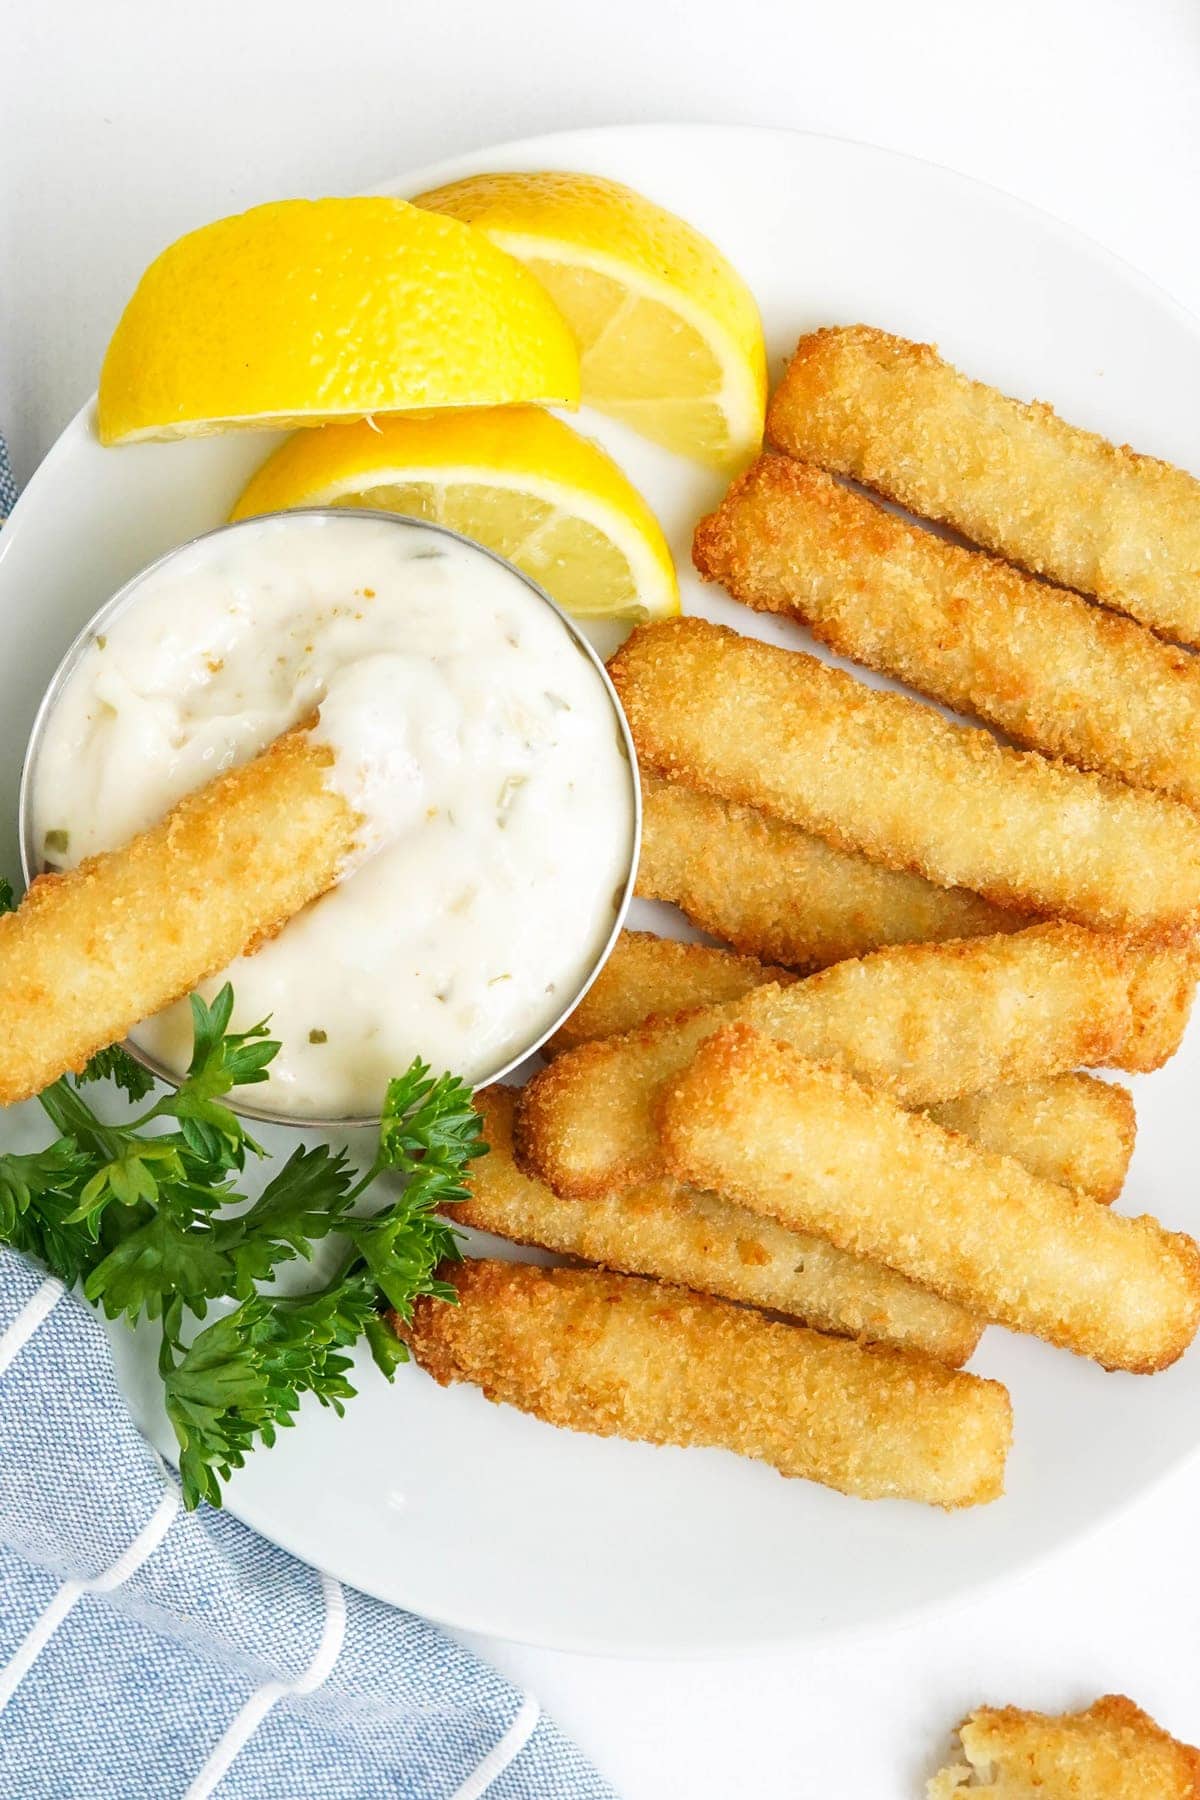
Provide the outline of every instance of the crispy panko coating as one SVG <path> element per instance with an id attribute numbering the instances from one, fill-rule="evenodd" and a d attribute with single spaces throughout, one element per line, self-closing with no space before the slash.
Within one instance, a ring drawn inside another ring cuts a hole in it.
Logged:
<path id="1" fill-rule="evenodd" d="M 1200 482 L 1184 471 L 1064 423 L 1046 404 L 1023 404 L 963 375 L 939 357 L 934 348 L 861 325 L 826 329 L 803 337 L 768 411 L 767 438 L 781 450 L 862 482 L 919 514 L 951 525 L 967 537 L 1042 576 L 1097 598 L 1184 643 L 1200 644 Z"/>
<path id="2" fill-rule="evenodd" d="M 1151 1072 L 1161 1067 L 1177 1051 L 1190 1018 L 1200 966 L 1195 945 L 1183 949 L 1150 951 L 1133 959 L 1130 995 L 1133 1012 L 1132 1031 L 1119 1066 L 1130 1071 Z"/>
<path id="3" fill-rule="evenodd" d="M 878 1259 L 991 1322 L 1027 1332 L 1114 1369 L 1150 1374 L 1175 1362 L 1200 1328 L 1200 1246 L 1147 1217 L 1129 1218 L 1095 1205 L 1089 1198 L 1040 1180 L 1013 1159 L 991 1154 L 829 1065 L 817 1063 L 741 1024 L 707 1038 L 689 1068 L 663 1089 L 656 1109 L 665 1162 L 675 1178 L 713 1190 L 792 1229 L 810 1231 L 857 1255 Z"/>
<path id="4" fill-rule="evenodd" d="M 712 1004 L 739 998 L 766 981 L 787 985 L 797 977 L 786 969 L 769 967 L 751 956 L 740 956 L 712 946 L 684 943 L 645 932 L 626 930 L 621 933 L 607 961 L 586 995 L 543 1049 L 548 1058 L 585 1042 L 620 1034 L 654 1015 L 669 1017 L 702 1004 Z"/>
<path id="5" fill-rule="evenodd" d="M 1151 1800 L 1200 1800 L 1200 1751 L 1176 1741 L 1128 1698 L 1109 1694 L 1080 1713 L 1052 1716 L 1010 1708 L 979 1707 L 958 1728 L 963 1760 L 941 1771 L 927 1785 L 927 1800 L 952 1800 L 968 1791 L 979 1800 Z"/>
<path id="6" fill-rule="evenodd" d="M 962 712 L 976 715 L 1028 747 L 1200 806 L 1200 662 L 1133 621 L 1022 573 L 990 555 L 953 545 L 899 518 L 810 465 L 768 453 L 734 483 L 724 501 L 695 531 L 694 559 L 699 572 L 757 611 L 796 618 L 839 654 L 896 678 Z"/>
<path id="7" fill-rule="evenodd" d="M 0 918 L 0 1106 L 34 1095 L 65 1072 L 80 1070 L 90 1056 L 281 928 L 289 918 L 333 884 L 354 848 L 361 821 L 345 799 L 327 783 L 333 751 L 300 728 L 283 735 L 251 762 L 222 774 L 180 802 L 162 821 L 115 851 L 89 859 L 65 874 L 38 877 L 16 912 Z"/>
<path id="8" fill-rule="evenodd" d="M 475 1096 L 490 1153 L 471 1168 L 469 1199 L 446 1210 L 451 1221 L 627 1273 L 654 1276 L 696 1290 L 790 1315 L 816 1329 L 865 1341 L 896 1343 L 925 1353 L 958 1368 L 973 1354 L 983 1327 L 970 1315 L 879 1264 L 848 1255 L 823 1240 L 789 1230 L 722 1199 L 666 1179 L 584 1202 L 563 1199 L 516 1168 L 511 1147 L 515 1089 L 495 1086 Z"/>
<path id="9" fill-rule="evenodd" d="M 969 1137 L 986 1150 L 1015 1157 L 1034 1174 L 1050 1182 L 1080 1190 L 1101 1204 L 1111 1204 L 1121 1192 L 1134 1148 L 1136 1123 L 1133 1099 L 1127 1088 L 1083 1074 L 1066 1075 L 990 1089 L 928 1109 L 928 1116 L 946 1129 Z"/>
<path id="10" fill-rule="evenodd" d="M 392 1318 L 420 1365 L 439 1382 L 472 1381 L 493 1401 L 509 1403 L 555 1426 L 659 1444 L 722 1448 L 766 1462 L 788 1476 L 805 1478 L 863 1498 L 904 1498 L 956 1509 L 999 1497 L 1011 1434 L 1011 1406 L 1003 1385 L 958 1371 L 913 1351 L 826 1336 L 684 1289 L 619 1274 L 476 1260 L 443 1271 L 458 1291 L 458 1305 L 418 1299 L 411 1326 Z"/>
<path id="11" fill-rule="evenodd" d="M 916 871 L 942 886 L 969 888 L 1001 906 L 1062 916 L 1083 924 L 1166 942 L 1185 942 L 1200 924 L 1200 818 L 1180 801 L 999 744 L 987 730 L 952 724 L 932 708 L 898 693 L 876 690 L 810 656 L 763 643 L 691 616 L 638 627 L 609 664 L 639 755 L 653 767 L 729 799 L 758 806 L 891 868 Z"/>
<path id="12" fill-rule="evenodd" d="M 941 945 L 894 946 L 832 967 L 788 987 L 764 986 L 737 1000 L 671 1020 L 654 1020 L 621 1037 L 586 1044 L 558 1058 L 523 1090 L 516 1123 L 518 1161 L 558 1193 L 587 1197 L 647 1179 L 663 1172 L 652 1108 L 657 1087 L 686 1066 L 704 1038 L 734 1020 L 745 1021 L 817 1061 L 835 1062 L 909 1106 L 925 1108 L 987 1089 L 1063 1074 L 1081 1066 L 1124 1066 L 1136 1034 L 1131 993 L 1146 957 L 1122 940 L 1060 923 L 1006 935 Z"/>
<path id="13" fill-rule="evenodd" d="M 938 941 L 1019 929 L 1030 918 L 992 905 L 974 893 L 937 886 L 919 875 L 884 867 L 755 807 L 737 804 L 642 768 L 643 833 L 636 885 L 640 897 L 676 904 L 696 926 L 742 952 L 808 972 L 891 943 Z"/>
<path id="14" fill-rule="evenodd" d="M 1013 1155 L 1042 1177 L 1091 1193 L 1100 1203 L 1109 1204 L 1121 1191 L 1133 1148 L 1136 1128 L 1133 1102 L 1129 1090 L 1087 1075 L 1072 1073 L 990 1089 L 930 1108 L 930 1115 L 949 1129 L 960 1131 L 999 1153 Z M 629 1031 L 653 1016 L 667 1017 L 742 996 L 755 987 L 788 980 L 784 971 L 708 946 L 685 945 L 644 932 L 622 932 L 599 980 L 551 1043 L 560 1052 L 582 1043 Z M 1150 1037 L 1152 1014 L 1147 1010 L 1147 1030 L 1135 1036 L 1139 1045 Z M 1162 999 L 1168 1018 L 1174 994 Z M 1145 959 L 1158 964 L 1164 956 Z"/>

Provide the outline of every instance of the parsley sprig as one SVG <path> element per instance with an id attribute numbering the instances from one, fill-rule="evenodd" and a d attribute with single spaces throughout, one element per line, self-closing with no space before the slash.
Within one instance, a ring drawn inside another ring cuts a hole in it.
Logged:
<path id="1" fill-rule="evenodd" d="M 368 1169 L 357 1172 L 346 1153 L 323 1145 L 298 1147 L 251 1201 L 240 1182 L 248 1162 L 267 1155 L 223 1100 L 232 1088 L 263 1082 L 280 1047 L 263 1023 L 232 1033 L 233 992 L 227 984 L 210 1004 L 192 996 L 194 1047 L 186 1078 L 129 1121 L 115 1124 L 99 1117 L 81 1089 L 107 1077 L 136 1105 L 154 1092 L 154 1082 L 117 1046 L 101 1052 L 75 1080 L 61 1078 L 38 1097 L 58 1136 L 41 1151 L 0 1155 L 0 1239 L 48 1264 L 110 1318 L 160 1320 L 159 1367 L 168 1415 L 178 1441 L 184 1504 L 221 1503 L 221 1485 L 259 1443 L 270 1446 L 309 1392 L 340 1413 L 355 1391 L 349 1377 L 352 1347 L 365 1338 L 376 1364 L 389 1379 L 408 1353 L 383 1316 L 386 1307 L 406 1319 L 421 1294 L 451 1300 L 454 1290 L 436 1277 L 440 1262 L 458 1257 L 456 1236 L 437 1210 L 464 1197 L 466 1164 L 486 1151 L 467 1085 L 449 1074 L 436 1079 L 419 1059 L 387 1088 L 377 1151 Z M 261 1292 L 258 1285 L 332 1235 L 340 1241 L 340 1263 L 324 1287 L 295 1297 Z M 383 1176 L 398 1178 L 375 1211 L 363 1211 L 364 1195 Z M 236 1302 L 198 1330 L 212 1302 Z"/>

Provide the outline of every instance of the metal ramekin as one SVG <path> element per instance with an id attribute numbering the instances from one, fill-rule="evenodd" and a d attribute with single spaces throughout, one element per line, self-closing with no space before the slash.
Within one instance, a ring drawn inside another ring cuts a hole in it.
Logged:
<path id="1" fill-rule="evenodd" d="M 454 540 L 505 568 L 559 620 L 600 679 L 613 711 L 618 737 L 629 771 L 633 818 L 629 868 L 614 915 L 612 930 L 587 974 L 562 1010 L 534 1040 L 476 1082 L 477 1089 L 504 1078 L 544 1045 L 583 998 L 607 960 L 621 930 L 633 895 L 642 830 L 642 801 L 637 758 L 628 724 L 604 664 L 577 624 L 538 584 L 499 554 L 447 526 L 403 515 L 361 508 L 309 507 L 244 519 L 195 536 L 146 565 L 99 608 L 68 647 L 38 706 L 24 757 L 18 797 L 18 827 L 22 872 L 27 886 L 42 870 L 39 848 L 34 841 L 32 803 L 39 751 L 48 719 L 90 642 L 135 601 L 143 581 L 201 542 L 260 525 L 264 519 L 298 516 L 347 518 L 362 517 Z M 335 1118 L 279 1113 L 236 1096 L 226 1101 L 235 1113 L 256 1121 L 301 1129 L 337 1131 L 378 1127 L 379 1116 Z M 177 1087 L 181 1078 L 127 1039 L 124 1047 L 133 1059 L 166 1085 Z"/>

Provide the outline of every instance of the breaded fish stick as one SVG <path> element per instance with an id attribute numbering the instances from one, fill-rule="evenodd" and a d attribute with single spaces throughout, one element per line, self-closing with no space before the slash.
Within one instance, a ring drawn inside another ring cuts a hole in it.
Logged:
<path id="1" fill-rule="evenodd" d="M 983 1326 L 970 1315 L 879 1264 L 848 1255 L 823 1240 L 789 1230 L 720 1198 L 665 1180 L 587 1201 L 564 1200 L 516 1168 L 511 1147 L 515 1089 L 495 1086 L 475 1096 L 489 1150 L 469 1175 L 470 1197 L 447 1211 L 452 1222 L 628 1273 L 654 1276 L 702 1292 L 788 1314 L 813 1328 L 866 1341 L 894 1343 L 925 1352 L 950 1366 L 961 1366 L 975 1350 Z"/>
<path id="2" fill-rule="evenodd" d="M 985 1150 L 1014 1157 L 1042 1179 L 1086 1193 L 1099 1204 L 1110 1205 L 1121 1192 L 1134 1148 L 1136 1123 L 1133 1099 L 1128 1089 L 1080 1072 L 984 1090 L 928 1109 L 928 1117 L 944 1128 L 971 1138 Z"/>
<path id="3" fill-rule="evenodd" d="M 1011 1434 L 1011 1406 L 1004 1386 L 945 1366 L 916 1352 L 828 1337 L 683 1289 L 618 1274 L 475 1260 L 445 1270 L 458 1292 L 458 1305 L 418 1299 L 411 1326 L 392 1318 L 418 1363 L 442 1385 L 464 1380 L 480 1386 L 486 1396 L 568 1429 L 659 1444 L 721 1448 L 764 1461 L 788 1476 L 806 1478 L 861 1498 L 907 1498 L 954 1509 L 999 1497 Z"/>
<path id="4" fill-rule="evenodd" d="M 1018 929 L 1030 918 L 992 905 L 966 890 L 941 888 L 921 876 L 881 866 L 755 807 L 737 804 L 642 768 L 643 833 L 636 885 L 640 897 L 676 904 L 697 927 L 745 953 L 807 972 L 891 943 L 938 941 Z"/>
<path id="5" fill-rule="evenodd" d="M 180 802 L 161 822 L 115 851 L 88 859 L 66 874 L 38 877 L 16 912 L 0 918 L 0 1106 L 30 1097 L 67 1071 L 79 1071 L 94 1052 L 124 1037 L 132 1026 L 185 994 L 287 920 L 333 884 L 353 849 L 361 821 L 343 796 L 326 783 L 333 750 L 300 728 L 285 734 L 252 762 L 228 771 Z"/>
<path id="6" fill-rule="evenodd" d="M 817 1061 L 835 1062 L 909 1106 L 927 1108 L 979 1091 L 1068 1072 L 1080 1065 L 1123 1066 L 1135 1031 L 1131 992 L 1139 976 L 1139 955 L 1121 940 L 1053 923 L 1006 936 L 950 944 L 892 947 L 827 969 L 789 987 L 765 986 L 736 1001 L 671 1020 L 651 1022 L 621 1037 L 583 1045 L 558 1058 L 523 1090 L 516 1121 L 517 1160 L 560 1194 L 587 1197 L 630 1185 L 663 1172 L 652 1110 L 657 1087 L 684 1068 L 707 1035 L 740 1019 Z"/>
<path id="7" fill-rule="evenodd" d="M 892 868 L 916 870 L 943 886 L 971 888 L 999 905 L 1061 915 L 1092 927 L 1184 942 L 1200 921 L 1200 817 L 1179 801 L 998 744 L 988 731 L 953 725 L 931 708 L 900 694 L 878 691 L 804 654 L 761 643 L 696 618 L 680 618 L 637 628 L 609 665 L 640 756 L 664 772 L 727 798 L 759 806 Z"/>
<path id="8" fill-rule="evenodd" d="M 708 945 L 686 943 L 645 932 L 624 929 L 620 934 L 606 963 L 578 1006 L 544 1047 L 546 1056 L 558 1055 L 584 1042 L 621 1034 L 653 1015 L 668 1017 L 696 1007 L 740 998 L 756 987 L 772 981 L 786 986 L 798 978 L 790 971 Z"/>
<path id="9" fill-rule="evenodd" d="M 1039 1800 L 1200 1800 L 1200 1751 L 1175 1740 L 1125 1696 L 1108 1695 L 1080 1713 L 1051 1716 L 1010 1708 L 979 1707 L 957 1728 L 963 1760 L 944 1769 L 927 1784 L 927 1800 L 955 1800 L 966 1791 L 977 1800 L 1016 1800 L 1035 1793 Z"/>
<path id="10" fill-rule="evenodd" d="M 1195 945 L 1184 949 L 1149 951 L 1133 958 L 1130 995 L 1133 1014 L 1131 1035 L 1119 1066 L 1130 1071 L 1150 1072 L 1162 1066 L 1177 1051 L 1191 1014 L 1196 990 L 1198 966 Z"/>
<path id="11" fill-rule="evenodd" d="M 714 1190 L 793 1229 L 810 1231 L 853 1253 L 881 1261 L 987 1319 L 1094 1359 L 1106 1368 L 1147 1374 L 1167 1367 L 1181 1355 L 1200 1327 L 1200 1246 L 1147 1217 L 1128 1218 L 1035 1177 L 1013 1159 L 991 1155 L 831 1066 L 813 1062 L 741 1024 L 708 1038 L 687 1070 L 664 1088 L 656 1110 L 666 1163 L 675 1178 Z"/>
<path id="12" fill-rule="evenodd" d="M 1200 482 L 1184 471 L 1062 422 L 1046 404 L 1023 404 L 968 378 L 940 358 L 934 348 L 863 326 L 825 329 L 802 338 L 768 412 L 767 439 L 785 451 L 861 481 L 915 512 L 953 526 L 971 540 L 1065 586 L 1089 594 L 1182 642 L 1200 645 Z"/>
<path id="13" fill-rule="evenodd" d="M 1024 574 L 991 556 L 945 542 L 844 487 L 815 466 L 767 454 L 734 483 L 720 507 L 696 528 L 693 557 L 700 573 L 755 610 L 797 619 L 834 650 L 1000 728 L 1020 744 L 1200 806 L 1200 664 L 1189 651 L 1165 643 L 1145 627 Z"/>
<path id="14" fill-rule="evenodd" d="M 977 1139 L 986 1148 L 1014 1156 L 1044 1178 L 1085 1191 L 1106 1205 L 1120 1193 L 1134 1145 L 1135 1119 L 1132 1097 L 1125 1088 L 1082 1074 L 1066 1074 L 983 1091 L 929 1109 L 935 1121 Z M 547 1048 L 559 1053 L 585 1042 L 630 1031 L 652 1016 L 668 1017 L 744 995 L 755 987 L 788 980 L 786 973 L 744 957 L 704 945 L 687 945 L 646 933 L 622 932 L 599 979 Z"/>

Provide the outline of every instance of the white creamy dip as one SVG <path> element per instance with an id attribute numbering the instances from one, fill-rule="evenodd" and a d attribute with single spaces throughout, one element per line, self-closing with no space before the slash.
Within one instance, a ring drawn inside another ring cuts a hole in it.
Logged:
<path id="1" fill-rule="evenodd" d="M 45 722 L 31 794 L 36 845 L 47 865 L 63 867 L 127 840 L 221 770 L 255 755 L 283 731 L 320 708 L 316 731 L 336 752 L 329 777 L 364 815 L 366 850 L 341 882 L 260 949 L 202 985 L 209 998 L 227 977 L 236 987 L 235 1027 L 269 1017 L 282 1046 L 268 1086 L 246 1090 L 254 1103 L 302 1117 L 375 1115 L 387 1081 L 416 1056 L 477 1082 L 538 1039 L 579 992 L 609 937 L 633 857 L 634 786 L 609 691 L 562 621 L 512 572 L 473 547 L 391 518 L 281 514 L 203 540 L 147 576 L 81 657 Z M 190 1013 L 185 1000 L 137 1027 L 135 1042 L 173 1071 L 185 1069 L 190 1053 Z"/>

